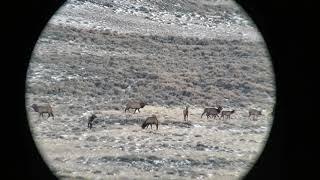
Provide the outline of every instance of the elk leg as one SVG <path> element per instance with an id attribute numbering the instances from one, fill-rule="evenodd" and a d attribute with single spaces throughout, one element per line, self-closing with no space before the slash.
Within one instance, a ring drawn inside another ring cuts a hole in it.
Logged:
<path id="1" fill-rule="evenodd" d="M 201 119 L 202 117 L 205 113 L 204 111 L 201 116 Z"/>

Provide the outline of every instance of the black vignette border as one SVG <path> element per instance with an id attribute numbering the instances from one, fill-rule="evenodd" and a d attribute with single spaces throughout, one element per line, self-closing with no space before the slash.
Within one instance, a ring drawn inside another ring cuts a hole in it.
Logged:
<path id="1" fill-rule="evenodd" d="M 315 119 L 318 105 L 316 99 L 319 95 L 319 90 L 313 82 L 319 82 L 319 67 L 316 62 L 318 56 L 316 46 L 319 32 L 317 20 L 318 16 L 316 7 L 310 1 L 277 1 L 273 0 L 269 1 L 239 0 L 235 0 L 248 14 L 257 26 L 263 37 L 268 48 L 271 58 L 276 80 L 276 101 L 274 119 L 269 138 L 261 155 L 257 160 L 252 169 L 244 177 L 244 179 L 286 179 L 314 177 L 315 173 L 313 162 L 318 153 L 314 145 L 315 131 Z M 300 113 L 296 111 L 300 107 L 308 107 L 307 110 Z"/>
<path id="2" fill-rule="evenodd" d="M 6 105 L 1 108 L 4 116 L 0 117 L 12 128 L 4 128 L 5 138 L 4 146 L 3 146 L 5 161 L 1 161 L 4 168 L 1 177 L 6 177 L 10 179 L 57 179 L 53 174 L 45 163 L 36 147 L 29 128 L 26 112 L 25 101 L 25 83 L 28 64 L 34 47 L 43 29 L 52 16 L 66 0 L 31 0 L 29 1 L 9 1 L 2 5 L 4 24 L 3 28 L 6 32 L 1 35 L 5 36 L 5 41 L 1 42 L 6 46 L 2 46 L 3 54 L 2 69 L 2 73 L 3 84 L 5 88 L 0 88 L 5 91 L 2 94 Z"/>
<path id="3" fill-rule="evenodd" d="M 314 114 L 298 113 L 290 115 L 289 110 L 299 104 L 307 104 L 312 105 L 312 95 L 316 94 L 317 89 L 310 85 L 311 81 L 318 81 L 315 75 L 318 75 L 314 61 L 307 61 L 315 56 L 314 46 L 310 46 L 312 29 L 313 22 L 317 22 L 314 17 L 310 15 L 312 4 L 305 1 L 297 3 L 293 1 L 288 2 L 270 1 L 236 0 L 254 21 L 264 38 L 273 61 L 274 70 L 276 77 L 277 98 L 274 122 L 268 142 L 261 156 L 244 179 L 287 179 L 289 175 L 310 175 L 309 166 L 306 162 L 312 158 L 313 152 L 305 153 L 308 149 L 304 145 L 310 141 L 306 140 L 312 136 L 306 122 L 297 123 L 302 120 L 314 119 Z M 7 10 L 2 12 L 5 18 L 4 32 L 5 40 L 4 57 L 10 57 L 2 68 L 10 71 L 2 71 L 2 77 L 5 88 L 2 88 L 6 106 L 2 108 L 4 123 L 11 126 L 4 128 L 5 138 L 5 151 L 4 172 L 11 180 L 20 177 L 27 179 L 56 179 L 45 164 L 36 148 L 29 129 L 25 109 L 25 94 L 24 90 L 27 67 L 34 46 L 43 28 L 51 17 L 66 0 L 30 0 L 32 1 L 12 2 L 3 6 Z M 296 99 L 290 98 L 293 94 Z M 18 108 L 8 108 L 14 106 Z M 300 133 L 295 133 L 298 129 Z"/>

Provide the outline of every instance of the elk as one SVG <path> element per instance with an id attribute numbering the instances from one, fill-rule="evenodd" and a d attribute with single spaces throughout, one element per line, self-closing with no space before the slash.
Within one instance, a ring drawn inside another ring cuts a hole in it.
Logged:
<path id="1" fill-rule="evenodd" d="M 51 104 L 42 105 L 32 104 L 32 106 L 31 106 L 34 110 L 34 111 L 39 113 L 39 119 L 41 115 L 43 118 L 43 114 L 46 113 L 48 114 L 47 120 L 50 116 L 54 119 L 53 111 L 51 106 L 49 105 Z"/>
<path id="2" fill-rule="evenodd" d="M 126 104 L 125 113 L 128 109 L 129 112 L 129 109 L 135 109 L 134 113 L 138 110 L 140 114 L 140 110 L 138 109 L 145 107 L 145 105 L 147 105 L 145 102 L 141 101 L 131 101 Z"/>
<path id="3" fill-rule="evenodd" d="M 255 109 L 249 109 L 249 119 L 252 115 L 253 116 L 253 120 L 257 120 L 255 118 L 260 115 L 262 115 L 262 111 L 261 110 L 259 111 Z"/>
<path id="4" fill-rule="evenodd" d="M 88 119 L 88 128 L 91 129 L 92 127 L 92 123 L 95 118 L 96 118 L 98 117 L 94 114 L 92 114 Z"/>
<path id="5" fill-rule="evenodd" d="M 203 115 L 206 114 L 207 118 L 207 120 L 210 116 L 210 115 L 214 117 L 214 119 L 217 115 L 219 118 L 218 114 L 222 111 L 220 110 L 224 109 L 220 106 L 217 107 L 219 108 L 205 108 L 203 114 L 202 112 L 201 119 Z"/>
<path id="6" fill-rule="evenodd" d="M 184 121 L 187 121 L 188 119 L 189 111 L 188 110 L 189 106 L 185 106 L 187 107 L 183 110 L 183 113 Z"/>
<path id="7" fill-rule="evenodd" d="M 235 111 L 236 110 L 233 110 L 229 111 L 222 111 L 221 113 L 221 117 L 219 117 L 224 119 L 225 115 L 226 117 L 226 118 L 230 119 L 231 113 L 232 115 Z"/>
<path id="8" fill-rule="evenodd" d="M 157 118 L 156 115 L 152 115 L 151 117 L 147 117 L 145 121 L 143 123 L 141 127 L 143 128 L 141 129 L 144 129 L 148 127 L 150 124 L 152 130 L 152 124 L 155 124 L 158 131 L 158 123 L 159 123 Z"/>

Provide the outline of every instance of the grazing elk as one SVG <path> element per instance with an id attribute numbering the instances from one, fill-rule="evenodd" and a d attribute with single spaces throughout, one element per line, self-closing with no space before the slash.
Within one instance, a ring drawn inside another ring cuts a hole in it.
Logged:
<path id="1" fill-rule="evenodd" d="M 203 115 L 206 114 L 207 118 L 207 119 L 211 116 L 213 116 L 215 118 L 216 116 L 220 117 L 218 115 L 221 111 L 223 108 L 220 106 L 217 107 L 219 108 L 205 108 L 203 114 L 202 112 L 201 119 Z"/>
<path id="2" fill-rule="evenodd" d="M 91 129 L 92 127 L 92 123 L 95 118 L 96 118 L 98 117 L 94 114 L 92 114 L 88 119 L 88 128 Z"/>
<path id="3" fill-rule="evenodd" d="M 261 111 L 254 109 L 249 109 L 249 119 L 252 115 L 253 116 L 253 120 L 256 120 L 256 117 L 260 115 L 262 115 L 262 111 L 260 110 Z"/>
<path id="4" fill-rule="evenodd" d="M 54 119 L 53 111 L 51 106 L 49 105 L 51 104 L 42 105 L 32 104 L 32 106 L 31 106 L 34 110 L 34 111 L 39 113 L 39 119 L 41 115 L 43 118 L 43 114 L 46 113 L 48 114 L 47 120 L 50 116 Z"/>
<path id="5" fill-rule="evenodd" d="M 157 118 L 156 115 L 152 115 L 151 117 L 147 117 L 145 121 L 143 123 L 141 127 L 143 128 L 141 129 L 144 129 L 148 127 L 150 124 L 152 130 L 152 124 L 155 124 L 158 131 L 158 123 L 159 123 Z"/>
<path id="6" fill-rule="evenodd" d="M 127 109 L 129 112 L 129 109 L 135 109 L 134 113 L 138 110 L 140 114 L 140 110 L 138 109 L 145 107 L 145 105 L 147 105 L 145 102 L 141 101 L 131 101 L 127 103 L 125 110 L 126 113 Z"/>
<path id="7" fill-rule="evenodd" d="M 229 111 L 222 111 L 221 114 L 220 118 L 223 118 L 223 120 L 226 115 L 226 118 L 230 119 L 231 113 L 232 115 L 235 111 L 236 110 L 233 110 Z"/>
<path id="8" fill-rule="evenodd" d="M 189 106 L 185 106 L 187 107 L 183 110 L 183 113 L 184 121 L 187 121 L 188 119 L 189 111 L 188 110 Z"/>

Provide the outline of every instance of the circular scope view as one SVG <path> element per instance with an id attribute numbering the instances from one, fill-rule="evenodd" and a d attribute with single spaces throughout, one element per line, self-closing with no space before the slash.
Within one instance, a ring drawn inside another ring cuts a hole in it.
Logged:
<path id="1" fill-rule="evenodd" d="M 251 168 L 261 153 L 268 138 L 273 119 L 273 109 L 275 102 L 275 81 L 271 62 L 264 40 L 253 22 L 239 5 L 230 0 L 68 0 L 54 15 L 48 23 L 38 40 L 29 65 L 26 84 L 26 105 L 31 131 L 40 153 L 54 174 L 60 179 L 221 179 L 241 179 Z"/>

